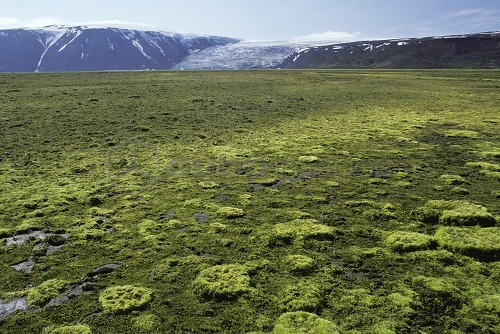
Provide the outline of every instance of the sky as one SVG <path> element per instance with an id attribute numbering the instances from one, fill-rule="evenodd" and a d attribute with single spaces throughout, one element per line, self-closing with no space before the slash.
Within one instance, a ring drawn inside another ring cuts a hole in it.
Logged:
<path id="1" fill-rule="evenodd" d="M 416 1 L 398 0 L 198 0 L 82 0 L 75 1 L 58 0 L 0 0 L 0 29 L 23 27 L 40 27 L 53 24 L 76 25 L 93 24 L 134 26 L 180 32 L 233 37 L 249 40 L 270 40 L 275 41 L 328 39 L 341 41 L 371 39 L 418 37 L 491 31 L 500 31 L 500 0 L 420 0 Z"/>

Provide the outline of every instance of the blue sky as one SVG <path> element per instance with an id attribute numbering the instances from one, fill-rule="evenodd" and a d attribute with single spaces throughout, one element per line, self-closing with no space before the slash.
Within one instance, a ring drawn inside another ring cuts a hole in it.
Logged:
<path id="1" fill-rule="evenodd" d="M 342 40 L 357 40 L 367 38 L 421 37 L 434 35 L 457 34 L 500 30 L 500 0 L 420 0 L 416 1 L 394 0 L 212 0 L 82 0 L 78 1 L 56 0 L 0 0 L 0 29 L 25 26 L 42 26 L 52 24 L 66 24 L 103 23 L 109 25 L 143 24 L 166 30 L 236 37 L 251 40 L 283 40 L 328 38 Z"/>

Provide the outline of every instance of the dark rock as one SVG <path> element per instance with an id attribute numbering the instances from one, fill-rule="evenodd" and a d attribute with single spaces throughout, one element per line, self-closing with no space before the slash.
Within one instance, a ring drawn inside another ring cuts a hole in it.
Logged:
<path id="1" fill-rule="evenodd" d="M 69 236 L 66 234 L 52 234 L 46 236 L 45 240 L 49 245 L 54 246 L 60 246 L 64 244 L 68 238 Z"/>
<path id="2" fill-rule="evenodd" d="M 62 293 L 59 297 L 51 300 L 46 306 L 50 306 L 64 303 L 69 301 L 70 299 L 80 295 L 84 292 L 85 288 L 85 286 L 89 283 L 85 282 L 83 283 L 70 286 L 70 288 Z"/>
<path id="3" fill-rule="evenodd" d="M 355 280 L 363 277 L 366 276 L 366 273 L 360 272 L 347 271 L 346 274 L 347 279 L 351 280 Z"/>
<path id="4" fill-rule="evenodd" d="M 34 266 L 35 266 L 35 263 L 31 258 L 26 261 L 16 264 L 11 266 L 11 268 L 19 272 L 22 272 L 27 274 L 31 273 Z"/>
<path id="5" fill-rule="evenodd" d="M 111 263 L 96 268 L 91 271 L 88 275 L 89 276 L 94 276 L 108 274 L 112 272 L 122 265 L 119 263 Z"/>
<path id="6" fill-rule="evenodd" d="M 175 211 L 173 210 L 169 210 L 169 211 L 160 215 L 160 222 L 165 222 L 170 220 L 175 217 Z"/>
<path id="7" fill-rule="evenodd" d="M 379 170 L 376 170 L 372 172 L 372 177 L 377 178 L 386 179 L 391 178 L 393 174 L 391 172 Z"/>
<path id="8" fill-rule="evenodd" d="M 62 245 L 58 246 L 48 246 L 46 250 L 46 255 L 48 255 L 52 254 L 64 246 Z"/>
<path id="9" fill-rule="evenodd" d="M 0 319 L 3 319 L 7 317 L 13 313 L 17 311 L 23 311 L 28 309 L 28 305 L 25 298 L 18 298 L 20 299 L 15 299 L 5 304 L 3 304 L 0 300 Z"/>
<path id="10" fill-rule="evenodd" d="M 7 238 L 6 241 L 5 246 L 9 246 L 13 245 L 18 246 L 24 245 L 27 241 L 31 239 L 35 239 L 39 240 L 44 239 L 47 235 L 47 234 L 41 231 L 35 231 L 30 233 L 26 234 L 17 235 L 12 237 Z"/>
<path id="11" fill-rule="evenodd" d="M 211 198 L 216 202 L 221 202 L 225 200 L 230 198 L 231 196 L 227 194 L 221 194 L 219 195 L 215 195 Z"/>
<path id="12" fill-rule="evenodd" d="M 209 215 L 205 213 L 201 212 L 197 212 L 199 213 L 195 213 L 193 216 L 197 221 L 199 223 L 206 223 L 209 219 Z"/>

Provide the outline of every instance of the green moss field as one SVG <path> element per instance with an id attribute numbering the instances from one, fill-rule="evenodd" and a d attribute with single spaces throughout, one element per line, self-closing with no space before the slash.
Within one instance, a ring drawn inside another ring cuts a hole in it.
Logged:
<path id="1" fill-rule="evenodd" d="M 309 333 L 374 334 L 407 333 L 500 333 L 500 70 L 384 71 L 344 70 L 219 71 L 13 74 L 0 74 L 0 334 L 224 333 L 251 334 Z"/>

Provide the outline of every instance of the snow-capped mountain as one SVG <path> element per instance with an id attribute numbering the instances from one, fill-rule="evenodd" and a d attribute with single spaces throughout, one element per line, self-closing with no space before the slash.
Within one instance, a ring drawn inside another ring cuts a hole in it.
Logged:
<path id="1" fill-rule="evenodd" d="M 74 27 L 58 26 L 49 26 L 38 29 L 18 29 L 0 30 L 0 72 L 32 72 L 55 71 L 89 71 L 112 70 L 151 70 L 170 69 L 190 55 L 210 47 L 219 46 L 240 42 L 233 38 L 213 36 L 190 35 L 158 31 L 146 31 L 122 28 L 81 26 Z"/>
<path id="2" fill-rule="evenodd" d="M 382 40 L 323 45 L 305 48 L 291 55 L 276 67 L 283 68 L 408 68 L 412 69 L 417 68 L 500 68 L 500 32 L 490 32 L 486 33 L 419 38 Z"/>
<path id="3" fill-rule="evenodd" d="M 453 36 L 367 41 L 335 44 L 331 41 L 291 42 L 254 42 L 215 36 L 192 35 L 146 29 L 142 27 L 125 27 L 83 26 L 72 27 L 62 26 L 50 26 L 38 29 L 18 29 L 0 30 L 0 72 L 32 72 L 136 70 L 200 69 L 304 68 L 500 68 L 500 32 Z"/>

